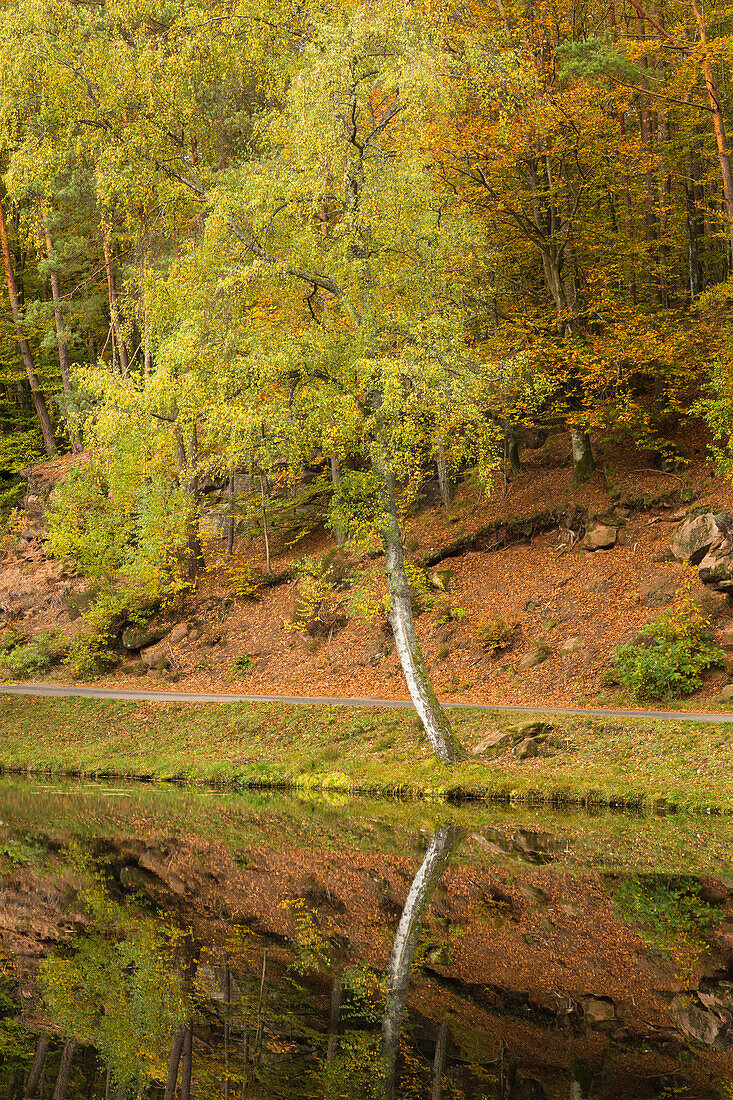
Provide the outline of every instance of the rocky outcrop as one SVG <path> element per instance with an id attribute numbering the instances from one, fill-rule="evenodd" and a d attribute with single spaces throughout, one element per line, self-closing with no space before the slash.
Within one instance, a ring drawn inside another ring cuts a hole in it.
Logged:
<path id="1" fill-rule="evenodd" d="M 716 522 L 716 518 L 711 512 L 706 514 L 691 516 L 684 520 L 676 530 L 670 546 L 671 552 L 678 561 L 688 561 L 694 564 L 699 564 L 713 545 L 720 541 L 721 533 Z"/>
<path id="2" fill-rule="evenodd" d="M 726 513 L 716 514 L 710 512 L 685 519 L 676 530 L 671 543 L 671 553 L 679 560 L 698 565 L 699 576 L 702 583 L 720 594 L 733 598 L 733 521 Z"/>

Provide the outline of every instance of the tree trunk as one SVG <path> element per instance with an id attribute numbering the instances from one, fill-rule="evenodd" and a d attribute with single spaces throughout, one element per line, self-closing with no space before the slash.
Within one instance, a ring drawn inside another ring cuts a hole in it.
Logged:
<path id="1" fill-rule="evenodd" d="M 58 271 L 53 267 L 50 274 L 50 278 L 59 361 L 63 390 L 67 393 L 72 390 L 71 382 L 69 376 L 69 363 L 61 302 L 60 283 Z M 50 263 L 54 263 L 54 255 L 51 236 L 44 213 L 44 225 L 47 248 L 47 257 Z M 72 452 L 78 455 L 82 450 L 82 445 L 78 432 L 70 429 L 70 439 Z"/>
<path id="2" fill-rule="evenodd" d="M 233 509 L 236 495 L 236 474 L 233 468 L 230 473 L 229 484 L 229 503 L 230 513 L 228 519 L 226 553 L 228 557 L 232 557 L 234 552 L 235 530 L 235 518 Z"/>
<path id="3" fill-rule="evenodd" d="M 185 1034 L 182 1052 L 181 1063 L 181 1077 L 180 1100 L 190 1100 L 191 1086 L 192 1064 L 193 1020 L 191 1019 L 188 1023 Z"/>
<path id="4" fill-rule="evenodd" d="M 187 556 L 186 561 L 186 575 L 190 581 L 196 580 L 204 563 L 204 557 L 200 533 L 198 505 L 199 495 L 199 480 L 196 471 L 197 457 L 197 432 L 195 424 L 192 429 L 191 442 L 187 452 L 179 425 L 174 422 L 173 431 L 177 468 L 180 482 L 184 485 L 191 502 L 186 521 Z"/>
<path id="5" fill-rule="evenodd" d="M 439 1028 L 433 1063 L 433 1084 L 431 1096 L 431 1100 L 442 1100 L 442 1079 L 445 1065 L 448 1043 L 450 1034 L 448 1024 L 442 1021 Z"/>
<path id="6" fill-rule="evenodd" d="M 65 1100 L 73 1057 L 76 1046 L 75 1040 L 71 1039 L 67 1039 L 63 1048 L 59 1070 L 53 1096 L 53 1100 Z"/>
<path id="7" fill-rule="evenodd" d="M 581 484 L 589 480 L 595 469 L 595 463 L 589 433 L 575 429 L 570 429 L 573 465 L 574 467 L 573 480 L 576 485 Z"/>
<path id="8" fill-rule="evenodd" d="M 336 455 L 332 454 L 330 458 L 331 477 L 334 493 L 337 488 L 341 480 L 341 473 L 338 459 Z M 341 526 L 335 526 L 334 531 L 337 547 L 341 547 L 345 541 L 345 533 Z"/>
<path id="9" fill-rule="evenodd" d="M 427 671 L 414 626 L 411 594 L 405 566 L 401 535 L 396 507 L 394 476 L 385 461 L 374 463 L 374 471 L 382 488 L 380 525 L 385 554 L 385 564 L 391 607 L 390 620 L 394 634 L 396 646 L 411 698 L 437 758 L 447 764 L 467 759 L 468 755 L 456 736 L 444 711 L 439 703 Z"/>
<path id="10" fill-rule="evenodd" d="M 688 241 L 688 264 L 689 284 L 691 299 L 697 297 L 703 290 L 702 270 L 700 258 L 700 241 L 705 229 L 700 230 L 700 212 L 698 208 L 698 172 L 696 152 L 694 147 L 690 149 L 689 172 L 684 179 L 686 199 L 686 218 Z"/>
<path id="11" fill-rule="evenodd" d="M 0 242 L 2 246 L 5 271 L 10 303 L 21 355 L 28 379 L 35 410 L 39 423 L 45 450 L 50 459 L 57 454 L 52 425 L 44 394 L 40 387 L 34 366 L 31 350 L 22 326 L 20 305 L 8 238 L 6 221 L 3 206 L 0 202 Z"/>
<path id="12" fill-rule="evenodd" d="M 400 1033 L 414 956 L 422 924 L 432 895 L 446 868 L 455 849 L 465 834 L 465 830 L 453 825 L 441 825 L 436 829 L 422 863 L 411 885 L 398 925 L 387 970 L 387 990 L 382 1024 L 383 1062 L 385 1078 L 384 1100 L 391 1100 L 394 1095 L 396 1063 Z"/>
<path id="13" fill-rule="evenodd" d="M 505 432 L 505 468 L 514 475 L 521 473 L 521 464 L 516 436 L 514 429 L 512 425 L 507 425 Z"/>
<path id="14" fill-rule="evenodd" d="M 733 178 L 724 120 L 719 94 L 707 50 L 707 38 L 705 21 L 696 0 L 691 0 L 691 7 L 699 28 L 701 42 L 704 51 L 702 59 L 703 72 L 708 93 L 712 115 L 727 214 L 729 238 L 733 255 Z"/>
<path id="15" fill-rule="evenodd" d="M 45 1063 L 49 1045 L 49 1036 L 44 1034 L 38 1039 L 35 1050 L 34 1057 L 28 1076 L 25 1088 L 25 1097 L 30 1099 L 35 1095 Z"/>
<path id="16" fill-rule="evenodd" d="M 178 1071 L 182 1053 L 184 1042 L 187 1032 L 187 1025 L 181 1024 L 175 1033 L 173 1038 L 168 1070 L 164 1093 L 164 1100 L 174 1100 L 178 1075 Z"/>
<path id="17" fill-rule="evenodd" d="M 126 377 L 129 370 L 129 358 L 126 346 L 122 338 L 119 317 L 119 311 L 112 267 L 112 258 L 110 241 L 106 230 L 103 234 L 103 246 L 107 281 L 108 299 L 113 337 L 113 341 L 116 341 L 122 377 Z"/>
<path id="18" fill-rule="evenodd" d="M 269 578 L 271 575 L 271 565 L 266 503 L 264 476 L 260 474 L 261 512 L 265 547 L 266 565 L 266 573 Z"/>
<path id="19" fill-rule="evenodd" d="M 326 1061 L 332 1061 L 337 1049 L 340 1026 L 340 1021 L 343 998 L 343 984 L 337 977 L 333 977 L 332 984 L 328 1039 L 326 1055 Z"/>
<path id="20" fill-rule="evenodd" d="M 436 461 L 437 472 L 441 502 L 446 511 L 450 506 L 452 494 L 446 459 L 442 449 L 438 453 Z"/>

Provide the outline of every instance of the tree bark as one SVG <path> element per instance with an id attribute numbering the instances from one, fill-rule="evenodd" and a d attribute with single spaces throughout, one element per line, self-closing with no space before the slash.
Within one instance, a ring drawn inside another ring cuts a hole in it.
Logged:
<path id="1" fill-rule="evenodd" d="M 230 513 L 228 518 L 227 531 L 226 553 L 228 557 L 232 557 L 234 552 L 235 530 L 235 518 L 233 509 L 236 495 L 236 473 L 233 468 L 230 472 L 229 485 L 229 503 Z"/>
<path id="2" fill-rule="evenodd" d="M 343 985 L 339 978 L 334 977 L 332 983 L 328 1039 L 326 1055 L 326 1060 L 331 1061 L 336 1053 L 340 1028 L 340 1021 L 343 998 Z"/>
<path id="3" fill-rule="evenodd" d="M 7 226 L 3 206 L 0 202 L 0 241 L 2 245 L 4 264 L 10 304 L 23 363 L 26 371 L 36 414 L 38 419 L 45 450 L 50 459 L 57 454 L 52 425 L 44 394 L 40 387 L 34 366 L 31 350 L 22 325 L 20 305 L 7 232 Z"/>
<path id="4" fill-rule="evenodd" d="M 438 480 L 440 496 L 443 507 L 446 511 L 450 506 L 452 497 L 451 486 L 445 456 L 441 448 L 437 456 L 436 463 Z"/>
<path id="5" fill-rule="evenodd" d="M 433 1063 L 433 1084 L 431 1096 L 431 1100 L 442 1100 L 442 1079 L 445 1066 L 446 1056 L 450 1034 L 448 1024 L 442 1021 L 439 1028 Z"/>
<path id="6" fill-rule="evenodd" d="M 688 239 L 688 264 L 689 284 L 691 299 L 695 298 L 702 292 L 703 286 L 702 271 L 700 255 L 700 241 L 704 233 L 704 227 L 700 228 L 700 211 L 698 207 L 699 175 L 696 150 L 693 146 L 690 150 L 689 167 L 689 174 L 685 175 L 686 213 L 686 219 Z"/>
<path id="7" fill-rule="evenodd" d="M 29 1100 L 35 1095 L 45 1063 L 49 1045 L 49 1036 L 44 1034 L 38 1039 L 35 1050 L 34 1057 L 26 1082 L 24 1095 Z"/>
<path id="8" fill-rule="evenodd" d="M 589 433 L 575 429 L 570 429 L 573 464 L 574 468 L 573 479 L 575 484 L 581 484 L 589 480 L 595 469 L 595 461 L 592 450 Z"/>
<path id="9" fill-rule="evenodd" d="M 112 266 L 111 246 L 106 230 L 103 234 L 103 247 L 107 281 L 108 299 L 113 338 L 113 362 L 114 360 L 114 342 L 116 342 L 122 376 L 126 377 L 129 370 L 129 358 L 126 346 L 122 338 L 117 297 Z"/>
<path id="10" fill-rule="evenodd" d="M 707 50 L 707 36 L 704 18 L 696 0 L 691 0 L 691 7 L 699 28 L 701 41 L 704 51 L 702 61 L 704 76 L 712 114 L 728 221 L 729 239 L 733 256 L 733 176 L 723 114 L 719 94 Z"/>
<path id="11" fill-rule="evenodd" d="M 431 897 L 447 866 L 454 851 L 465 834 L 465 830 L 453 825 L 441 825 L 436 829 L 422 863 L 411 885 L 398 925 L 387 970 L 387 991 L 382 1026 L 383 1063 L 385 1079 L 384 1100 L 392 1100 L 394 1095 L 396 1064 L 401 1027 L 417 941 Z"/>
<path id="12" fill-rule="evenodd" d="M 75 1040 L 71 1039 L 67 1039 L 63 1048 L 59 1070 L 53 1096 L 53 1100 L 65 1100 L 73 1057 L 76 1046 Z"/>
<path id="13" fill-rule="evenodd" d="M 63 390 L 68 394 L 72 389 L 69 373 L 69 363 L 61 302 L 60 283 L 58 272 L 54 265 L 50 273 L 50 278 L 59 361 Z M 54 263 L 54 255 L 51 235 L 44 211 L 44 226 L 47 249 L 47 257 L 50 263 Z M 78 432 L 70 429 L 70 439 L 72 452 L 78 455 L 82 450 L 82 445 Z"/>
<path id="14" fill-rule="evenodd" d="M 191 1086 L 192 1064 L 193 1020 L 188 1021 L 184 1038 L 181 1061 L 181 1077 L 180 1100 L 190 1100 Z"/>
<path id="15" fill-rule="evenodd" d="M 332 454 L 330 458 L 331 477 L 334 493 L 337 488 L 341 480 L 341 473 L 338 459 L 336 455 Z M 341 547 L 345 541 L 345 533 L 340 525 L 334 528 L 334 531 L 337 547 Z"/>
<path id="16" fill-rule="evenodd" d="M 514 429 L 511 424 L 506 426 L 505 433 L 505 468 L 514 475 L 521 473 L 521 464 L 516 436 Z"/>
<path id="17" fill-rule="evenodd" d="M 178 1075 L 178 1071 L 187 1030 L 187 1025 L 181 1024 L 175 1033 L 173 1038 L 168 1070 L 164 1093 L 164 1100 L 174 1100 Z"/>
<path id="18" fill-rule="evenodd" d="M 385 554 L 385 564 L 390 600 L 390 618 L 398 654 L 411 698 L 436 756 L 440 760 L 450 764 L 467 759 L 468 755 L 456 736 L 445 712 L 439 703 L 427 671 L 415 630 L 409 581 L 406 573 L 400 528 L 396 507 L 394 475 L 385 461 L 375 460 L 374 471 L 382 489 L 380 525 Z"/>

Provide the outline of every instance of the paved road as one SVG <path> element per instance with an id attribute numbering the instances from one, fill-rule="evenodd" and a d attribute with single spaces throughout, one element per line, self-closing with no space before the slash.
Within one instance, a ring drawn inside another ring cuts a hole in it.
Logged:
<path id="1" fill-rule="evenodd" d="M 386 708 L 391 709 L 412 709 L 412 703 L 406 700 L 391 700 L 364 698 L 344 698 L 227 694 L 216 694 L 123 690 L 45 683 L 36 684 L 0 685 L 0 694 L 28 696 L 61 697 L 73 697 L 116 700 L 191 703 L 228 703 L 241 702 Z M 501 712 L 568 715 L 611 718 L 659 719 L 703 723 L 733 723 L 733 713 L 634 710 L 591 708 L 574 708 L 464 703 L 445 703 L 445 707 Z"/>

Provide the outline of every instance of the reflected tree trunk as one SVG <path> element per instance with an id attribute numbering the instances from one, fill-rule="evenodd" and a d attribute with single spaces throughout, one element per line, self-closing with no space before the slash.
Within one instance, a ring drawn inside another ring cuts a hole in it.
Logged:
<path id="1" fill-rule="evenodd" d="M 336 977 L 334 977 L 332 987 L 330 1009 L 329 1030 L 326 1056 L 326 1060 L 329 1061 L 334 1057 L 337 1048 L 340 1026 L 341 1009 L 343 1000 L 343 986 L 341 981 Z"/>
<path id="2" fill-rule="evenodd" d="M 24 1094 L 26 1098 L 30 1098 L 35 1095 L 44 1067 L 49 1046 L 49 1035 L 42 1035 L 37 1041 L 33 1060 L 25 1086 Z"/>
<path id="3" fill-rule="evenodd" d="M 419 935 L 430 900 L 456 848 L 465 835 L 465 830 L 453 825 L 442 825 L 436 829 L 422 863 L 411 885 L 395 937 L 387 972 L 387 990 L 385 1008 L 382 1025 L 383 1061 L 385 1081 L 384 1100 L 393 1100 L 399 1039 L 413 961 Z"/>
<path id="4" fill-rule="evenodd" d="M 449 1038 L 450 1034 L 448 1026 L 445 1022 L 442 1022 L 439 1029 L 433 1063 L 433 1084 L 431 1096 L 431 1100 L 442 1100 L 442 1080 L 445 1064 Z"/>
<path id="5" fill-rule="evenodd" d="M 71 1039 L 67 1039 L 63 1048 L 60 1065 L 53 1096 L 53 1100 L 65 1100 L 73 1057 L 76 1046 L 75 1040 Z"/>
<path id="6" fill-rule="evenodd" d="M 183 1024 L 176 1030 L 173 1039 L 164 1093 L 164 1100 L 173 1100 L 175 1095 L 179 1066 L 183 1049 L 184 1042 L 187 1031 L 187 1025 Z"/>
<path id="7" fill-rule="evenodd" d="M 181 1063 L 181 1077 L 180 1100 L 190 1100 L 191 1086 L 192 1064 L 193 1020 L 191 1019 L 188 1023 L 185 1032 L 182 1050 Z"/>

